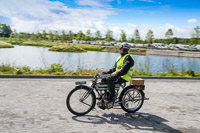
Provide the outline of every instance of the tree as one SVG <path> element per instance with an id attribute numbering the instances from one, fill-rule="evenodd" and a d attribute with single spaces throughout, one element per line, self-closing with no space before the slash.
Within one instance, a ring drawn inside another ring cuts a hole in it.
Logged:
<path id="1" fill-rule="evenodd" d="M 12 32 L 12 31 L 9 25 L 3 24 L 0 23 L 0 37 L 9 37 Z"/>
<path id="2" fill-rule="evenodd" d="M 173 33 L 172 29 L 167 29 L 169 30 L 165 33 L 165 37 L 168 39 L 171 39 L 173 35 Z"/>
<path id="3" fill-rule="evenodd" d="M 57 40 L 59 40 L 59 36 L 58 31 L 55 31 L 54 35 L 53 33 L 53 40 L 59 41 Z"/>
<path id="4" fill-rule="evenodd" d="M 134 32 L 133 39 L 134 37 L 134 43 L 140 43 L 141 42 L 140 35 L 138 30 L 137 28 Z"/>
<path id="5" fill-rule="evenodd" d="M 95 33 L 95 40 L 100 40 L 102 38 L 101 33 L 98 29 Z"/>
<path id="6" fill-rule="evenodd" d="M 179 43 L 178 38 L 174 37 L 172 40 L 172 44 L 178 44 Z"/>
<path id="7" fill-rule="evenodd" d="M 120 34 L 121 38 L 120 36 L 120 42 L 126 42 L 127 41 L 126 36 L 126 34 L 124 30 L 121 30 L 121 36 Z"/>
<path id="8" fill-rule="evenodd" d="M 70 30 L 69 29 L 68 36 L 68 40 L 73 40 L 74 38 L 74 33 Z"/>
<path id="9" fill-rule="evenodd" d="M 53 41 L 53 35 L 51 31 L 49 31 L 48 40 Z"/>
<path id="10" fill-rule="evenodd" d="M 43 30 L 42 35 L 42 39 L 46 40 L 47 36 L 47 34 L 45 30 Z"/>
<path id="11" fill-rule="evenodd" d="M 41 40 L 42 39 L 42 35 L 39 31 L 37 34 L 36 32 L 36 38 L 37 40 Z"/>
<path id="12" fill-rule="evenodd" d="M 130 43 L 134 43 L 135 41 L 134 37 L 133 35 L 130 39 Z"/>
<path id="13" fill-rule="evenodd" d="M 89 28 L 86 33 L 84 41 L 85 40 L 86 41 L 90 41 L 91 39 L 91 32 Z"/>
<path id="14" fill-rule="evenodd" d="M 30 36 L 31 41 L 32 40 L 36 40 L 36 36 L 33 32 Z"/>
<path id="15" fill-rule="evenodd" d="M 105 37 L 105 40 L 109 42 L 113 40 L 113 32 L 111 30 L 107 30 Z"/>
<path id="16" fill-rule="evenodd" d="M 165 38 L 165 43 L 168 44 L 172 43 L 172 39 L 171 38 L 173 37 L 173 33 L 172 29 L 168 29 L 168 30 L 165 34 L 166 40 Z"/>
<path id="17" fill-rule="evenodd" d="M 15 28 L 12 33 L 14 39 L 15 38 L 17 37 L 17 32 Z"/>
<path id="18" fill-rule="evenodd" d="M 197 25 L 194 29 L 194 33 L 192 34 L 192 38 L 200 38 L 200 27 L 198 26 Z"/>
<path id="19" fill-rule="evenodd" d="M 191 38 L 190 40 L 190 44 L 193 45 L 194 44 L 198 44 L 198 40 L 200 40 L 199 38 Z"/>
<path id="20" fill-rule="evenodd" d="M 63 30 L 62 29 L 62 34 L 61 39 L 63 43 L 66 39 L 65 31 Z"/>
<path id="21" fill-rule="evenodd" d="M 149 30 L 146 35 L 146 40 L 147 44 L 152 44 L 153 42 L 153 38 L 154 34 L 153 36 L 153 31 Z"/>
<path id="22" fill-rule="evenodd" d="M 21 32 L 18 34 L 21 38 L 22 39 L 26 39 L 26 40 L 30 38 L 30 34 L 25 32 Z"/>
<path id="23" fill-rule="evenodd" d="M 194 29 L 194 31 L 191 36 L 193 37 L 190 39 L 190 43 L 191 45 L 194 44 L 199 44 L 200 40 L 200 27 L 198 26 L 197 25 Z"/>
<path id="24" fill-rule="evenodd" d="M 81 29 L 77 34 L 77 35 L 76 39 L 79 40 L 84 40 L 85 35 L 83 33 Z"/>

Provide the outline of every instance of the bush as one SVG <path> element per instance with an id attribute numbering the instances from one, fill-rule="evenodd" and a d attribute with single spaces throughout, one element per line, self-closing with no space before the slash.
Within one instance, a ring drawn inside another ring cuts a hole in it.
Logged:
<path id="1" fill-rule="evenodd" d="M 168 73 L 169 75 L 170 76 L 179 76 L 179 74 L 177 70 L 173 69 L 171 69 L 171 71 L 170 69 Z"/>
<path id="2" fill-rule="evenodd" d="M 12 67 L 8 65 L 1 65 L 0 68 L 0 72 L 5 73 L 11 73 L 15 71 L 16 70 Z"/>
<path id="3" fill-rule="evenodd" d="M 54 73 L 63 72 L 63 70 L 62 65 L 58 64 L 51 64 L 51 66 L 48 70 L 48 72 L 49 74 Z"/>
<path id="4" fill-rule="evenodd" d="M 136 76 L 152 76 L 152 73 L 147 71 L 142 71 L 144 70 L 140 71 L 135 70 L 134 72 L 133 70 L 133 75 Z"/>
<path id="5" fill-rule="evenodd" d="M 186 73 L 187 74 L 190 76 L 194 77 L 195 75 L 195 71 L 193 70 L 187 70 Z"/>
<path id="6" fill-rule="evenodd" d="M 25 74 L 31 74 L 31 70 L 30 67 L 24 66 L 26 67 L 20 67 L 22 68 L 18 67 L 16 70 L 16 74 L 20 75 Z"/>

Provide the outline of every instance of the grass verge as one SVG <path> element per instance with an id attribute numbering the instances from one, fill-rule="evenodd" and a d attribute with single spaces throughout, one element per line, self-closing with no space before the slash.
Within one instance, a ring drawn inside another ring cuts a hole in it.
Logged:
<path id="1" fill-rule="evenodd" d="M 4 65 L 0 65 L 0 75 L 71 75 L 84 76 L 82 75 L 94 76 L 97 72 L 99 73 L 103 71 L 101 70 L 86 70 L 68 71 L 64 71 L 62 65 L 58 64 L 53 64 L 48 68 L 44 68 L 34 69 L 34 70 L 29 67 L 26 66 L 22 67 L 11 67 L 10 65 L 6 65 L 2 64 Z M 200 77 L 200 73 L 193 71 L 195 70 L 190 70 L 179 72 L 175 70 L 171 70 L 167 72 L 163 73 L 159 73 L 153 74 L 149 72 L 143 71 L 139 71 L 135 70 L 133 73 L 133 76 L 147 76 L 152 77 L 150 76 L 157 77 Z"/>

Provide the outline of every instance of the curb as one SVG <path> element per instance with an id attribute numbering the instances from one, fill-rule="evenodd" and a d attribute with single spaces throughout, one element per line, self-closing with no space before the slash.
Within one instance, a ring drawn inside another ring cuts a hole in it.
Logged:
<path id="1" fill-rule="evenodd" d="M 0 78 L 38 78 L 53 79 L 91 79 L 94 77 L 92 76 L 64 76 L 58 75 L 60 76 L 56 75 L 0 75 Z M 136 78 L 151 79 L 182 79 L 187 80 L 185 79 L 190 80 L 200 80 L 200 77 L 146 77 L 136 76 L 131 78 Z"/>
<path id="2" fill-rule="evenodd" d="M 54 79 L 89 79 L 94 77 L 92 76 L 64 76 L 58 75 L 60 76 L 54 75 L 0 75 L 0 78 L 39 78 Z"/>

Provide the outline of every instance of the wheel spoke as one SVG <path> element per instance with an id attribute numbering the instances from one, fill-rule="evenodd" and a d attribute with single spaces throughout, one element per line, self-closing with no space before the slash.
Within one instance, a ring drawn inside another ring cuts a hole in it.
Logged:
<path id="1" fill-rule="evenodd" d="M 130 96 L 129 97 L 133 98 L 132 97 L 131 94 L 129 93 L 131 92 L 126 93 Z M 133 96 L 134 96 L 134 95 L 133 94 Z"/>
<path id="2" fill-rule="evenodd" d="M 90 105 L 89 104 L 84 102 L 84 101 L 81 102 L 90 107 L 92 106 Z"/>
<path id="3" fill-rule="evenodd" d="M 76 115 L 83 115 L 89 112 L 95 105 L 95 95 L 93 91 L 91 89 L 82 87 L 80 88 L 76 88 L 70 92 L 68 97 L 70 98 L 67 98 L 67 106 L 70 112 Z"/>
<path id="4" fill-rule="evenodd" d="M 135 112 L 136 111 L 142 106 L 143 102 L 143 98 L 142 98 L 143 96 L 141 92 L 139 90 L 135 89 L 128 89 L 125 93 L 124 91 L 124 96 L 122 98 L 122 103 L 123 109 L 124 107 L 126 112 L 127 110 L 131 112 Z"/>
<path id="5" fill-rule="evenodd" d="M 89 91 L 86 91 L 80 99 L 80 101 L 84 101 L 86 98 L 87 100 L 87 98 L 89 95 Z"/>

